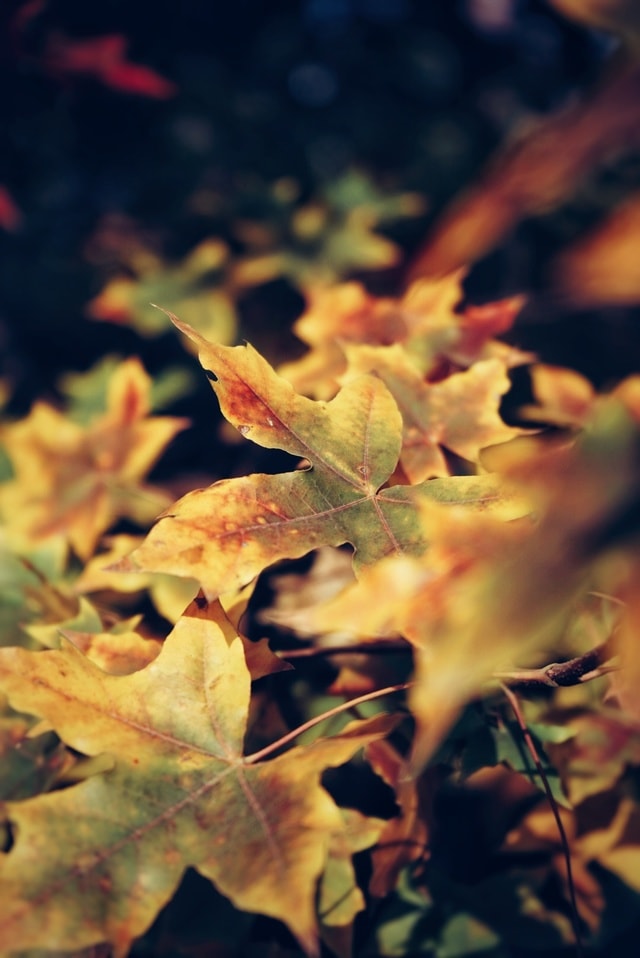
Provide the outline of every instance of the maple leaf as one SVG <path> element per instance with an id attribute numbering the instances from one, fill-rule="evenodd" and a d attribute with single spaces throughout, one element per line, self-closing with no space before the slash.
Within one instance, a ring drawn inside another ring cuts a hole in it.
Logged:
<path id="1" fill-rule="evenodd" d="M 330 183 L 306 204 L 298 204 L 298 190 L 292 189 L 290 181 L 280 181 L 271 187 L 265 220 L 261 223 L 244 219 L 233 227 L 234 231 L 249 247 L 257 245 L 261 250 L 248 253 L 239 259 L 234 268 L 234 277 L 240 286 L 249 286 L 263 283 L 278 276 L 284 276 L 302 290 L 328 286 L 354 270 L 380 269 L 395 264 L 400 256 L 400 249 L 395 243 L 374 231 L 386 222 L 420 215 L 425 209 L 424 199 L 417 193 L 384 194 L 366 174 L 352 168 Z"/>
<path id="2" fill-rule="evenodd" d="M 303 574 L 293 572 L 270 576 L 270 587 L 275 594 L 271 604 L 257 613 L 257 620 L 263 624 L 273 624 L 299 634 L 306 635 L 305 620 L 307 613 L 312 612 L 320 604 L 338 594 L 346 585 L 354 580 L 352 558 L 345 551 L 324 547 L 315 551 L 312 567 Z M 341 629 L 333 635 L 337 642 L 342 643 L 349 638 Z"/>
<path id="3" fill-rule="evenodd" d="M 161 303 L 185 316 L 202 333 L 223 342 L 233 341 L 237 322 L 235 307 L 235 287 L 228 273 L 229 261 L 229 248 L 219 239 L 205 239 L 177 264 L 170 264 L 148 250 L 139 242 L 130 239 L 123 262 L 132 276 L 117 276 L 109 281 L 102 291 L 87 304 L 86 313 L 90 318 L 118 324 L 132 325 L 142 336 L 157 336 L 167 331 L 167 318 L 165 313 L 151 304 Z"/>
<path id="4" fill-rule="evenodd" d="M 174 95 L 176 91 L 175 85 L 149 68 L 129 61 L 125 57 L 128 41 L 123 35 L 115 34 L 79 39 L 73 39 L 56 32 L 49 37 L 44 58 L 45 68 L 55 75 L 82 75 L 93 76 L 107 86 L 120 91 L 154 98 L 165 99 Z"/>
<path id="5" fill-rule="evenodd" d="M 26 419 L 4 427 L 3 441 L 14 470 L 14 478 L 0 487 L 0 503 L 8 528 L 32 541 L 58 534 L 66 537 L 81 558 L 89 558 L 100 536 L 118 517 L 126 516 L 140 523 L 148 523 L 169 500 L 159 488 L 143 483 L 143 478 L 171 439 L 188 424 L 186 420 L 172 417 L 148 417 L 150 380 L 137 358 L 121 364 L 109 383 L 106 412 L 83 428 L 47 404 L 38 401 Z"/>
<path id="6" fill-rule="evenodd" d="M 357 883 L 352 862 L 353 855 L 370 847 L 376 843 L 386 824 L 383 820 L 367 817 L 353 809 L 342 809 L 344 826 L 340 832 L 332 836 L 327 863 L 319 888 L 318 911 L 321 923 L 321 933 L 323 940 L 339 958 L 351 958 L 352 947 L 353 923 L 356 915 L 365 908 L 365 899 Z"/>
<path id="7" fill-rule="evenodd" d="M 76 949 L 107 940 L 122 957 L 175 890 L 186 867 L 195 867 L 240 909 L 269 915 L 285 922 L 309 954 L 316 954 L 315 887 L 324 867 L 329 841 L 343 829 L 340 811 L 318 782 L 324 768 L 345 763 L 357 750 L 387 732 L 394 722 L 390 715 L 352 724 L 337 737 L 297 748 L 268 762 L 241 755 L 251 686 L 240 637 L 229 634 L 228 623 L 217 604 L 180 619 L 155 660 L 143 670 L 127 676 L 107 675 L 71 645 L 59 651 L 32 653 L 19 649 L 0 650 L 0 686 L 14 707 L 50 722 L 66 745 L 89 756 L 110 756 L 110 769 L 69 788 L 21 802 L 7 802 L 3 808 L 16 840 L 0 861 L 0 936 L 15 948 Z"/>
<path id="8" fill-rule="evenodd" d="M 592 410 L 596 396 L 594 388 L 586 378 L 573 370 L 540 363 L 535 365 L 530 369 L 531 387 L 535 402 L 518 408 L 518 417 L 563 427 L 580 427 L 584 426 Z"/>
<path id="9" fill-rule="evenodd" d="M 75 614 L 78 609 L 78 599 L 62 582 L 68 549 L 65 542 L 59 537 L 54 537 L 27 550 L 16 548 L 6 530 L 0 526 L 0 593 L 2 597 L 0 604 L 0 645 L 28 645 L 28 628 L 30 623 L 37 621 L 41 624 L 59 622 Z"/>
<path id="10" fill-rule="evenodd" d="M 99 359 L 94 366 L 83 372 L 66 373 L 59 378 L 56 384 L 57 388 L 64 396 L 69 417 L 83 425 L 87 424 L 97 415 L 105 411 L 110 382 L 123 360 L 121 356 L 107 355 Z M 151 384 L 148 399 L 149 409 L 154 412 L 186 396 L 193 388 L 194 384 L 192 375 L 181 367 L 176 366 L 163 369 L 155 375 Z"/>
<path id="11" fill-rule="evenodd" d="M 142 636 L 135 630 L 139 623 L 139 617 L 135 617 L 129 622 L 121 622 L 113 629 L 109 631 L 83 632 L 65 628 L 60 635 L 70 642 L 102 670 L 115 675 L 126 675 L 141 670 L 156 658 L 162 647 L 162 643 L 157 639 Z"/>
<path id="12" fill-rule="evenodd" d="M 196 577 L 209 600 L 245 583 L 277 559 L 299 557 L 322 545 L 353 544 L 357 566 L 367 565 L 390 553 L 421 552 L 426 544 L 416 504 L 422 499 L 437 499 L 443 502 L 466 502 L 469 507 L 486 508 L 500 504 L 501 497 L 491 476 L 434 479 L 419 486 L 382 487 L 396 466 L 401 449 L 401 417 L 394 399 L 378 377 L 363 376 L 348 383 L 330 403 L 310 400 L 298 395 L 251 346 L 227 347 L 212 344 L 174 317 L 174 323 L 198 344 L 201 363 L 207 371 L 225 416 L 243 435 L 268 448 L 280 448 L 311 463 L 309 467 L 280 475 L 256 475 L 217 482 L 209 488 L 188 493 L 166 513 L 131 557 L 115 567 L 123 571 L 154 571 Z"/>
<path id="13" fill-rule="evenodd" d="M 345 353 L 351 344 L 360 344 L 372 347 L 402 344 L 416 367 L 425 375 L 441 371 L 442 364 L 465 368 L 480 359 L 499 358 L 510 367 L 533 358 L 496 341 L 492 337 L 509 329 L 523 304 L 522 296 L 480 306 L 469 306 L 462 312 L 455 311 L 463 297 L 462 282 L 463 272 L 459 271 L 437 281 L 421 280 L 411 285 L 402 298 L 376 297 L 368 293 L 361 284 L 354 282 L 344 283 L 328 289 L 310 290 L 307 294 L 307 309 L 294 325 L 294 332 L 310 349 L 299 359 L 281 366 L 279 372 L 299 391 L 316 398 L 327 399 L 334 395 L 347 366 Z"/>
<path id="14" fill-rule="evenodd" d="M 635 452 L 637 426 L 616 399 L 599 399 L 590 422 L 578 441 L 522 439 L 486 450 L 484 457 L 508 485 L 514 483 L 532 515 L 520 522 L 503 522 L 485 514 L 470 514 L 460 507 L 426 503 L 421 507 L 431 514 L 425 524 L 430 533 L 429 548 L 420 556 L 388 556 L 362 572 L 358 581 L 333 600 L 306 613 L 305 628 L 325 632 L 340 627 L 370 640 L 379 637 L 401 635 L 414 647 L 415 681 L 409 704 L 419 726 L 414 746 L 414 764 L 417 769 L 433 754 L 466 702 L 479 694 L 497 672 L 514 668 L 513 659 L 560 652 L 578 601 L 594 583 L 602 546 L 597 544 L 608 524 L 633 497 L 637 479 Z"/>
<path id="15" fill-rule="evenodd" d="M 103 599 L 106 592 L 109 596 L 109 605 L 112 609 L 124 595 L 147 592 L 157 611 L 169 622 L 175 623 L 198 592 L 198 585 L 195 579 L 179 578 L 175 576 L 115 572 L 110 568 L 135 549 L 143 540 L 142 536 L 121 534 L 103 539 L 105 550 L 96 554 L 85 564 L 81 573 L 74 583 L 75 594 L 101 593 Z"/>
<path id="16" fill-rule="evenodd" d="M 406 774 L 406 761 L 388 740 L 378 740 L 366 748 L 366 757 L 372 767 L 394 791 L 400 813 L 386 823 L 372 856 L 372 874 L 369 889 L 374 897 L 382 898 L 392 893 L 397 884 L 400 873 L 406 865 L 423 857 L 428 846 L 428 831 L 423 807 L 425 786 L 421 779 L 411 779 Z"/>
<path id="17" fill-rule="evenodd" d="M 352 346 L 344 349 L 349 364 L 348 377 L 370 372 L 378 375 L 387 386 L 399 406 L 403 420 L 403 444 L 400 456 L 400 463 L 409 481 L 415 483 L 436 476 L 448 476 L 451 471 L 444 456 L 443 448 L 477 464 L 480 450 L 486 446 L 505 442 L 522 434 L 522 430 L 506 426 L 499 414 L 500 400 L 510 387 L 506 364 L 498 359 L 479 361 L 467 370 L 453 374 L 436 383 L 426 383 L 402 346 L 398 344 L 387 347 Z"/>
<path id="18" fill-rule="evenodd" d="M 609 889 L 605 874 L 612 873 L 637 892 L 640 887 L 638 876 L 638 829 L 640 825 L 637 802 L 629 797 L 629 788 L 640 763 L 640 741 L 638 723 L 614 709 L 596 705 L 578 705 L 575 699 L 569 706 L 552 708 L 543 715 L 544 729 L 551 734 L 544 744 L 572 808 L 559 807 L 570 848 L 574 887 L 579 911 L 583 919 L 595 930 L 599 924 L 602 913 L 608 905 Z M 566 887 L 570 885 L 557 825 L 549 809 L 543 805 L 528 814 L 508 836 L 503 850 L 508 854 L 552 852 L 552 862 Z M 597 871 L 592 867 L 595 862 L 600 866 Z"/>

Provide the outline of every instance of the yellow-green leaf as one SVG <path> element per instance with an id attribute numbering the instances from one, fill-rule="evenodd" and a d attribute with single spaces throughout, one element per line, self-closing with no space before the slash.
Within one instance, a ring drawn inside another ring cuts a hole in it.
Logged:
<path id="1" fill-rule="evenodd" d="M 173 321 L 198 344 L 200 360 L 211 379 L 225 417 L 247 437 L 265 447 L 282 449 L 309 462 L 308 467 L 279 475 L 256 475 L 217 482 L 207 489 L 190 492 L 165 514 L 131 558 L 118 566 L 124 571 L 155 571 L 197 577 L 209 600 L 246 582 L 278 559 L 299 557 L 321 545 L 353 544 L 357 566 L 369 565 L 385 555 L 423 552 L 426 543 L 417 505 L 423 499 L 466 503 L 469 507 L 487 508 L 502 499 L 491 476 L 434 479 L 419 486 L 384 486 L 398 463 L 402 442 L 402 419 L 395 401 L 379 377 L 366 375 L 348 382 L 331 402 L 313 401 L 297 394 L 251 346 L 227 347 L 210 344 L 186 325 Z"/>
<path id="2" fill-rule="evenodd" d="M 131 942 L 145 930 L 175 890 L 186 867 L 194 866 L 241 910 L 264 913 L 285 922 L 309 954 L 317 954 L 315 891 L 332 837 L 342 829 L 341 813 L 319 783 L 323 769 L 346 762 L 358 749 L 388 731 L 393 720 L 388 716 L 351 724 L 341 735 L 290 751 L 267 763 L 242 757 L 250 684 L 241 639 L 232 635 L 217 605 L 205 617 L 195 612 L 179 621 L 154 662 L 133 675 L 115 676 L 102 671 L 73 647 L 33 654 L 22 649 L 0 649 L 0 687 L 15 708 L 38 716 L 54 727 L 66 745 L 88 756 L 109 755 L 108 768 L 69 788 L 2 806 L 15 840 L 9 852 L 0 857 L 0 939 L 17 951 L 33 948 L 75 949 L 106 941 L 118 956 L 126 955 Z"/>

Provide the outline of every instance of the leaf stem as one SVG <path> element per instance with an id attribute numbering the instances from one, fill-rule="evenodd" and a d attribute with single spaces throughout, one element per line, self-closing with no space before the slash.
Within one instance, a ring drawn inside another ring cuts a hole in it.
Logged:
<path id="1" fill-rule="evenodd" d="M 561 817 L 546 774 L 543 767 L 540 757 L 521 709 L 519 701 L 514 691 L 501 682 L 502 689 L 511 707 L 524 740 L 542 782 L 545 793 L 559 832 L 567 873 L 570 900 L 571 922 L 575 938 L 577 958 L 583 958 L 584 954 L 576 896 L 569 842 Z"/>
<path id="2" fill-rule="evenodd" d="M 291 742 L 301 734 L 314 727 L 320 723 L 341 713 L 369 701 L 407 689 L 413 685 L 412 681 L 378 689 L 342 703 L 311 719 L 292 730 L 274 742 L 258 751 L 244 758 L 244 764 L 252 764 L 257 763 Z"/>

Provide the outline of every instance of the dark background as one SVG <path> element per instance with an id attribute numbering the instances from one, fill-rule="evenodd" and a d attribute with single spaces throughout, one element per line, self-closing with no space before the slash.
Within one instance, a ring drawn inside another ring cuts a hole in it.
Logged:
<path id="1" fill-rule="evenodd" d="M 20 224 L 0 230 L 0 339 L 2 371 L 12 385 L 11 414 L 24 414 L 36 394 L 54 399 L 61 370 L 85 369 L 107 352 L 139 353 L 153 372 L 176 357 L 174 338 L 142 339 L 132 330 L 86 319 L 86 305 L 113 272 L 114 264 L 91 262 L 86 252 L 91 238 L 107 214 L 126 214 L 155 250 L 177 260 L 203 238 L 215 234 L 234 244 L 230 223 L 248 210 L 242 183 L 267 184 L 282 176 L 296 177 L 303 199 L 350 167 L 365 170 L 384 191 L 417 190 L 427 198 L 428 213 L 388 229 L 407 252 L 403 266 L 362 277 L 375 292 L 400 293 L 409 258 L 448 201 L 476 175 L 491 152 L 527 115 L 547 113 L 593 83 L 612 40 L 563 19 L 541 0 L 280 0 L 276 2 L 187 0 L 180 3 L 114 0 L 87 4 L 78 0 L 14 3 L 2 7 L 0 180 L 21 212 Z M 602 386 L 637 368 L 640 350 L 633 310 L 571 314 L 546 294 L 546 267 L 552 254 L 597 218 L 629 187 L 640 182 L 639 159 L 629 156 L 594 176 L 561 209 L 521 225 L 508 242 L 472 270 L 465 287 L 476 302 L 526 290 L 533 297 L 512 338 L 547 359 L 578 367 Z M 57 71 L 47 64 L 47 43 L 60 34 L 79 40 L 113 33 L 127 37 L 129 59 L 152 69 L 176 85 L 175 97 L 156 99 L 111 88 L 97 77 Z M 240 308 L 250 327 L 287 329 L 302 307 L 301 295 L 280 279 L 253 291 Z M 195 189 L 208 185 L 229 199 L 225 209 L 209 217 L 194 214 L 187 201 Z"/>

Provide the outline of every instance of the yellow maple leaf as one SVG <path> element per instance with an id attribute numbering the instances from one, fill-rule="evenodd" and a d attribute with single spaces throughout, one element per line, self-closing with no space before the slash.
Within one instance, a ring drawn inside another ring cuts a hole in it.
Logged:
<path id="1" fill-rule="evenodd" d="M 241 910 L 261 913 L 284 921 L 309 956 L 318 956 L 316 894 L 331 842 L 335 863 L 322 889 L 325 905 L 336 907 L 335 892 L 351 886 L 350 854 L 376 836 L 350 836 L 341 813 L 319 780 L 323 771 L 347 762 L 358 750 L 388 733 L 396 721 L 392 715 L 352 723 L 332 739 L 322 738 L 264 762 L 264 751 L 243 755 L 251 677 L 242 642 L 217 603 L 203 609 L 195 602 L 164 642 L 156 658 L 133 674 L 108 674 L 69 643 L 54 651 L 30 654 L 21 649 L 0 649 L 0 686 L 14 707 L 52 724 L 64 743 L 91 758 L 103 756 L 103 768 L 71 787 L 23 801 L 5 802 L 3 810 L 18 836 L 9 854 L 0 855 L 0 940 L 16 949 L 47 948 L 70 951 L 109 941 L 115 956 L 124 956 L 174 892 L 186 867 L 194 867 Z M 354 887 L 349 911 L 336 917 L 349 920 L 361 903 Z"/>
<path id="2" fill-rule="evenodd" d="M 0 507 L 10 531 L 29 542 L 62 533 L 83 560 L 91 556 L 101 535 L 117 518 L 126 517 L 143 525 L 149 523 L 170 500 L 160 488 L 143 483 L 143 479 L 171 439 L 187 425 L 187 420 L 171 417 L 149 417 L 149 394 L 151 381 L 138 359 L 133 358 L 124 362 L 115 372 L 108 388 L 106 411 L 85 427 L 76 424 L 50 405 L 38 401 L 25 419 L 4 428 L 2 439 L 13 467 L 14 477 L 0 488 Z"/>
<path id="3" fill-rule="evenodd" d="M 444 449 L 477 465 L 480 450 L 488 446 L 505 442 L 522 434 L 522 430 L 507 426 L 499 415 L 500 401 L 510 387 L 506 364 L 498 358 L 479 361 L 466 370 L 454 373 L 439 382 L 426 383 L 400 343 L 387 347 L 359 345 L 344 347 L 349 365 L 348 378 L 368 373 L 378 375 L 389 389 L 397 403 L 403 418 L 403 441 L 400 463 L 410 483 L 416 483 L 435 476 L 448 476 L 452 471 L 445 457 Z"/>
<path id="4" fill-rule="evenodd" d="M 318 288 L 307 291 L 307 309 L 294 325 L 294 332 L 310 349 L 300 359 L 283 365 L 278 371 L 299 391 L 314 398 L 329 399 L 337 393 L 339 380 L 346 370 L 345 348 L 351 345 L 386 346 L 401 344 L 422 374 L 448 372 L 450 368 L 467 368 L 479 359 L 499 358 L 508 367 L 530 360 L 531 356 L 492 338 L 510 328 L 523 304 L 522 296 L 480 306 L 469 306 L 462 312 L 456 311 L 463 298 L 462 282 L 465 271 L 459 270 L 439 280 L 420 280 L 412 284 L 402 297 L 374 297 L 358 282 L 348 282 L 326 289 Z"/>

